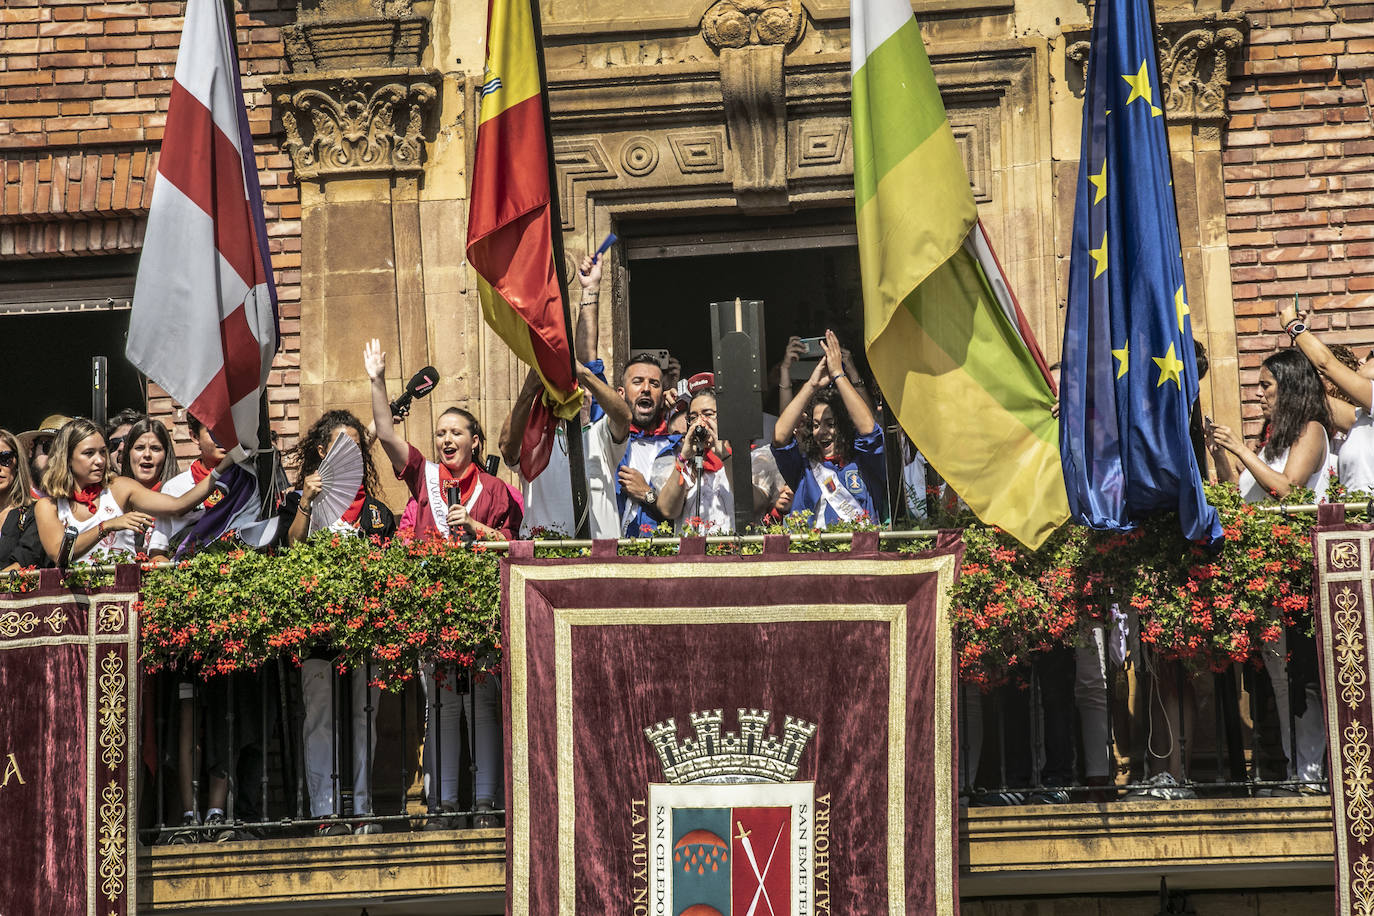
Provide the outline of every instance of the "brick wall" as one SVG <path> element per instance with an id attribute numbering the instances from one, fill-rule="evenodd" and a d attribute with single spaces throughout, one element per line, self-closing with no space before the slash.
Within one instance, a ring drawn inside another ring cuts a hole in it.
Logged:
<path id="1" fill-rule="evenodd" d="M 87 257 L 139 251 L 163 129 L 185 2 L 92 2 L 88 0 L 5 0 L 0 9 L 0 160 L 4 190 L 0 200 L 0 272 L 6 261 L 20 258 Z M 270 101 L 262 89 L 262 77 L 284 69 L 279 28 L 294 19 L 295 0 L 247 0 L 238 4 L 237 27 L 242 76 L 264 200 L 272 260 L 280 301 L 282 347 L 271 374 L 269 397 L 272 426 L 289 445 L 296 437 L 299 376 L 300 194 L 272 132 Z M 168 418 L 175 411 L 170 399 L 156 390 L 150 394 L 150 410 Z"/>
<path id="2" fill-rule="evenodd" d="M 1276 348 L 1289 343 L 1275 317 L 1276 306 L 1296 294 L 1325 340 L 1367 349 L 1374 345 L 1374 124 L 1369 106 L 1374 79 L 1374 5 L 1298 0 L 1241 0 L 1233 9 L 1248 14 L 1253 24 L 1245 61 L 1233 80 L 1229 99 L 1230 121 L 1225 140 L 1224 175 L 1246 434 L 1258 434 L 1257 376 L 1260 362 Z"/>

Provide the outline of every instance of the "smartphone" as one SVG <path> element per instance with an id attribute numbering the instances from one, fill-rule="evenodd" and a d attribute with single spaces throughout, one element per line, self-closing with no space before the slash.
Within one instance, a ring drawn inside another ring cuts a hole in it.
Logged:
<path id="1" fill-rule="evenodd" d="M 632 347 L 630 350 L 631 355 L 647 354 L 653 357 L 658 363 L 661 369 L 666 369 L 668 364 L 669 350 L 660 348 L 644 348 Z"/>
<path id="2" fill-rule="evenodd" d="M 818 337 L 802 338 L 800 342 L 804 348 L 803 354 L 790 366 L 790 378 L 792 382 L 803 382 L 810 378 L 817 364 L 825 356 L 821 343 L 822 338 Z"/>

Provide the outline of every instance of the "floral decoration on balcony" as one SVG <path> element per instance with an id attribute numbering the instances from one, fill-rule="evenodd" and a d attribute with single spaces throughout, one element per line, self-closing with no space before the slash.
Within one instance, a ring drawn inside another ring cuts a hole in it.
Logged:
<path id="1" fill-rule="evenodd" d="M 951 594 L 961 679 L 986 688 L 1026 678 L 1026 664 L 1035 653 L 1082 639 L 1089 625 L 1136 615 L 1141 641 L 1168 658 L 1180 660 L 1196 670 L 1221 670 L 1234 662 L 1254 661 L 1261 646 L 1278 640 L 1284 625 L 1312 626 L 1308 612 L 1312 581 L 1311 531 L 1316 521 L 1314 515 L 1280 515 L 1243 502 L 1235 485 L 1220 484 L 1207 487 L 1208 499 L 1220 512 L 1226 540 L 1218 553 L 1183 539 L 1175 516 L 1162 514 L 1129 533 L 1098 532 L 1067 525 L 1038 551 L 1030 552 L 1002 532 L 973 525 L 963 533 L 966 548 L 961 575 Z M 1284 502 L 1311 503 L 1311 491 L 1298 491 Z"/>

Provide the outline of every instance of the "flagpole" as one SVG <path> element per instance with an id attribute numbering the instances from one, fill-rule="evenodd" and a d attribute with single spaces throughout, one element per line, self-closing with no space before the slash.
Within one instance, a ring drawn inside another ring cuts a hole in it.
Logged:
<path id="1" fill-rule="evenodd" d="M 558 181 L 554 153 L 549 93 L 543 45 L 540 0 L 529 0 L 538 70 L 549 176 L 550 216 L 554 269 L 558 282 L 565 332 L 569 345 L 571 367 L 576 378 L 578 360 L 566 278 L 564 274 L 565 259 Z M 583 437 L 581 430 L 581 412 L 564 422 L 567 436 L 573 511 L 577 538 L 589 538 L 590 531 Z"/>
<path id="2" fill-rule="evenodd" d="M 254 475 L 257 482 L 259 503 L 259 517 L 266 517 L 269 511 L 275 508 L 266 505 L 274 477 L 275 464 L 271 436 L 270 417 L 267 389 L 264 385 L 259 397 L 259 410 L 257 436 L 257 452 L 253 460 Z M 238 50 L 235 0 L 221 0 L 225 16 L 230 48 L 232 52 L 235 68 L 240 65 Z M 254 149 L 250 148 L 242 151 L 245 167 L 257 168 Z M 270 275 L 273 268 L 270 262 L 264 266 Z"/>

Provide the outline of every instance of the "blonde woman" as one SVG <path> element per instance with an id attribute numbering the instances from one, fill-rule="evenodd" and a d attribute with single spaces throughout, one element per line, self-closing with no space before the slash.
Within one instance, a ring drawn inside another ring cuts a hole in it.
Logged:
<path id="1" fill-rule="evenodd" d="M 70 554 L 71 561 L 101 562 L 123 554 L 130 556 L 137 554 L 137 542 L 151 527 L 155 517 L 180 515 L 209 497 L 222 474 L 234 464 L 227 456 L 211 473 L 182 496 L 176 498 L 151 490 L 131 478 L 114 476 L 101 428 L 88 419 L 78 418 L 67 422 L 57 433 L 41 483 L 46 496 L 37 503 L 35 510 L 42 546 L 48 557 L 56 563 L 68 528 L 77 532 Z"/>
<path id="2" fill-rule="evenodd" d="M 12 569 L 42 565 L 45 558 L 39 539 L 33 511 L 33 500 L 27 462 L 17 437 L 8 430 L 0 429 L 0 570 Z"/>

